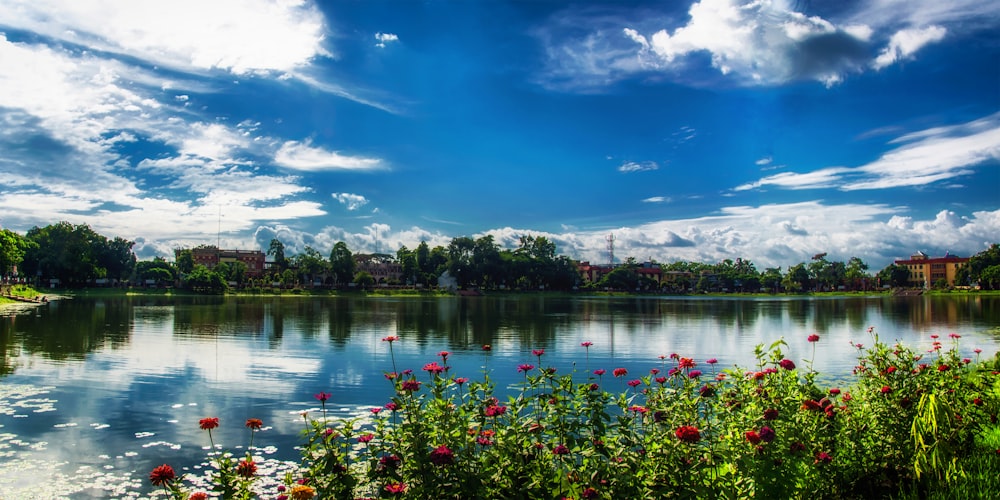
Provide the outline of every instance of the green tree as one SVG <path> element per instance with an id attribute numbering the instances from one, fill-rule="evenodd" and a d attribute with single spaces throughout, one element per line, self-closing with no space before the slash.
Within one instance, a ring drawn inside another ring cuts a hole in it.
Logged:
<path id="1" fill-rule="evenodd" d="M 1000 244 L 994 243 L 987 249 L 970 257 L 968 261 L 961 267 L 957 270 L 955 284 L 968 285 L 978 282 L 983 289 L 997 289 L 988 283 L 984 285 L 983 273 L 990 267 L 1000 265 Z"/>
<path id="2" fill-rule="evenodd" d="M 27 251 L 36 244 L 21 235 L 7 229 L 0 229 L 0 276 L 5 276 L 12 272 L 15 267 L 21 264 Z"/>
<path id="3" fill-rule="evenodd" d="M 360 271 L 354 279 L 354 282 L 361 288 L 365 290 L 369 288 L 373 285 L 375 280 L 372 275 L 365 271 Z"/>
<path id="4" fill-rule="evenodd" d="M 272 257 L 274 264 L 277 268 L 277 272 L 281 272 L 287 268 L 287 262 L 285 254 L 285 247 L 283 243 L 275 237 L 270 242 L 267 255 Z"/>
<path id="5" fill-rule="evenodd" d="M 847 285 L 851 290 L 867 289 L 867 284 L 870 277 L 868 273 L 869 265 L 857 257 L 851 257 L 847 263 L 844 277 Z"/>
<path id="6" fill-rule="evenodd" d="M 810 275 L 806 267 L 805 263 L 800 263 L 790 267 L 782 281 L 782 285 L 787 291 L 796 292 L 801 292 L 809 289 L 810 279 Z"/>
<path id="7" fill-rule="evenodd" d="M 24 236 L 36 244 L 25 253 L 23 264 L 28 275 L 59 279 L 62 283 L 70 286 L 83 284 L 90 279 L 109 277 L 109 272 L 114 273 L 112 277 L 131 274 L 134 256 L 131 252 L 132 242 L 120 239 L 112 241 L 95 232 L 87 225 L 83 224 L 74 226 L 66 221 L 44 227 L 34 227 Z"/>
<path id="8" fill-rule="evenodd" d="M 295 266 L 303 278 L 303 282 L 311 285 L 318 280 L 331 268 L 329 263 L 320 252 L 307 245 L 301 254 L 296 255 L 293 260 Z"/>
<path id="9" fill-rule="evenodd" d="M 215 294 L 222 294 L 229 288 L 225 280 L 220 274 L 209 269 L 203 265 L 196 265 L 191 272 L 187 275 L 184 283 L 186 288 L 196 293 Z"/>
<path id="10" fill-rule="evenodd" d="M 338 284 L 351 282 L 355 274 L 355 262 L 352 254 L 344 241 L 339 241 L 334 246 L 331 252 L 329 261 L 330 263 L 329 268 L 334 278 L 334 282 Z"/>
<path id="11" fill-rule="evenodd" d="M 761 274 L 760 281 L 762 286 L 769 289 L 773 293 L 780 292 L 782 279 L 781 268 L 780 267 L 765 268 L 764 272 Z"/>
<path id="12" fill-rule="evenodd" d="M 175 251 L 175 265 L 178 272 L 184 274 L 190 273 L 194 267 L 193 253 L 192 253 L 191 249 L 182 249 Z"/>
<path id="13" fill-rule="evenodd" d="M 174 280 L 175 276 L 175 269 L 171 264 L 161 257 L 157 257 L 148 261 L 138 261 L 135 266 L 135 274 L 137 279 L 142 280 L 155 280 L 158 282 L 169 282 Z"/>
<path id="14" fill-rule="evenodd" d="M 471 284 L 479 284 L 473 281 L 476 279 L 477 271 L 474 267 L 472 258 L 475 246 L 475 241 L 469 237 L 457 237 L 452 239 L 447 251 L 448 259 L 447 269 L 450 275 L 455 278 L 459 287 L 463 288 Z"/>
<path id="15" fill-rule="evenodd" d="M 904 266 L 896 264 L 891 264 L 878 273 L 878 277 L 883 285 L 887 284 L 892 287 L 905 287 L 909 285 L 909 270 Z"/>
<path id="16" fill-rule="evenodd" d="M 401 267 L 402 281 L 407 284 L 415 285 L 418 282 L 419 270 L 415 251 L 411 251 L 404 245 L 396 252 L 397 261 L 399 262 Z"/>
<path id="17" fill-rule="evenodd" d="M 996 290 L 1000 289 L 1000 264 L 987 267 L 980 272 L 979 275 L 978 281 L 982 289 L 991 290 Z"/>

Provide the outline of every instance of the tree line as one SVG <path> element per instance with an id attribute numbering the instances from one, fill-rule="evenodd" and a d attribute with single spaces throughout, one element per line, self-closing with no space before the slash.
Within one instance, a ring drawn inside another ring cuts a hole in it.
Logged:
<path id="1" fill-rule="evenodd" d="M 280 285 L 291 287 L 320 285 L 333 287 L 373 285 L 377 279 L 358 265 L 367 261 L 393 267 L 392 277 L 382 283 L 433 288 L 443 281 L 454 287 L 490 290 L 569 290 L 586 288 L 677 293 L 697 292 L 797 292 L 851 290 L 871 290 L 885 286 L 907 287 L 909 272 L 904 266 L 892 264 L 872 275 L 863 260 L 854 256 L 846 261 L 829 260 L 824 253 L 786 268 L 770 267 L 759 271 L 750 259 L 729 259 L 713 264 L 686 261 L 640 263 L 631 257 L 618 265 L 604 269 L 593 283 L 583 280 L 576 261 L 557 253 L 555 243 L 543 236 L 521 235 L 516 248 L 500 248 L 492 235 L 453 238 L 447 247 L 431 247 L 423 240 L 414 250 L 403 246 L 392 254 L 354 254 L 343 241 L 336 243 L 328 255 L 307 245 L 300 254 L 288 255 L 282 241 L 273 238 L 266 252 L 270 260 L 264 276 L 252 277 L 243 262 L 223 262 L 211 269 L 195 264 L 191 249 L 178 249 L 174 263 L 161 257 L 139 262 L 132 251 L 135 242 L 118 237 L 108 238 L 95 232 L 87 224 L 60 223 L 31 229 L 23 235 L 0 228 L 0 272 L 7 278 L 15 267 L 20 277 L 70 287 L 86 286 L 97 280 L 127 283 L 177 283 L 196 291 L 220 292 L 234 284 L 240 287 Z M 993 244 L 959 269 L 955 284 L 966 285 L 977 283 L 984 289 L 1000 289 L 1000 244 Z M 640 270 L 659 268 L 660 282 L 650 276 L 657 274 Z"/>

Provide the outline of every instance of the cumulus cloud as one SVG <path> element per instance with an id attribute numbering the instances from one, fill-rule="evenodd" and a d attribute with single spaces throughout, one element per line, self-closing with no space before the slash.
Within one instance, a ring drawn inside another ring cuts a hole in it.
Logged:
<path id="1" fill-rule="evenodd" d="M 397 35 L 389 33 L 378 32 L 375 36 L 376 42 L 377 40 L 376 46 L 380 48 L 386 47 L 386 44 L 396 42 L 399 40 Z"/>
<path id="2" fill-rule="evenodd" d="M 68 3 L 55 0 L 13 0 L 0 11 L 0 24 L 21 27 L 52 38 L 187 71 L 220 69 L 237 74 L 291 70 L 306 64 L 314 57 L 329 55 L 322 45 L 326 32 L 322 14 L 310 3 L 267 0 L 223 0 L 208 2 L 189 0 L 139 2 L 106 0 L 80 0 Z"/>
<path id="3" fill-rule="evenodd" d="M 949 2 L 883 0 L 859 3 L 829 19 L 799 11 L 799 5 L 784 1 L 700 0 L 690 5 L 685 22 L 677 24 L 677 17 L 644 8 L 631 13 L 579 12 L 557 14 L 539 38 L 549 59 L 541 82 L 547 86 L 577 91 L 597 89 L 637 74 L 658 74 L 674 79 L 697 83 L 713 81 L 700 67 L 702 60 L 708 60 L 712 68 L 731 82 L 750 85 L 778 85 L 801 80 L 819 81 L 828 86 L 837 84 L 850 74 L 862 72 L 869 68 L 880 69 L 899 61 L 912 58 L 922 47 L 943 40 L 950 23 L 973 25 L 1000 18 L 1000 7 L 976 0 Z"/>
<path id="4" fill-rule="evenodd" d="M 371 170 L 384 167 L 381 159 L 346 155 L 312 146 L 309 142 L 287 141 L 277 151 L 274 158 L 276 164 L 297 170 L 308 171 L 337 170 Z"/>
<path id="5" fill-rule="evenodd" d="M 331 196 L 342 204 L 346 206 L 347 210 L 352 211 L 356 210 L 368 204 L 370 202 L 364 196 L 356 194 L 346 193 L 335 193 Z"/>

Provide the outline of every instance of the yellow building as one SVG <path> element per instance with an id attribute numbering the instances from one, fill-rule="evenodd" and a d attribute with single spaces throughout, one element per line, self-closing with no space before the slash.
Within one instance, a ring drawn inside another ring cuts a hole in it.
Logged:
<path id="1" fill-rule="evenodd" d="M 930 288 L 940 280 L 944 279 L 948 286 L 954 286 L 957 271 L 970 259 L 953 256 L 946 253 L 944 257 L 932 258 L 919 250 L 907 260 L 896 260 L 894 264 L 906 267 L 909 272 L 909 286 L 915 287 Z"/>

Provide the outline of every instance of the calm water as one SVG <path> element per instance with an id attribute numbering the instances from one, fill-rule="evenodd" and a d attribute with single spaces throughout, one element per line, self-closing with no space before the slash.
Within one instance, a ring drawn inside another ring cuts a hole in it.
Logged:
<path id="1" fill-rule="evenodd" d="M 324 299 L 292 298 L 74 299 L 0 311 L 0 498 L 137 498 L 150 496 L 146 476 L 151 468 L 165 462 L 188 474 L 203 476 L 207 437 L 196 425 L 200 418 L 218 415 L 223 425 L 212 435 L 225 447 L 239 452 L 249 437 L 242 424 L 250 416 L 263 419 L 267 427 L 254 440 L 264 470 L 273 471 L 291 467 L 298 457 L 294 446 L 303 427 L 300 412 L 319 410 L 313 394 L 322 391 L 333 393 L 331 415 L 364 415 L 387 402 L 392 392 L 383 372 L 419 368 L 447 349 L 452 375 L 477 378 L 485 368 L 501 386 L 522 380 L 515 367 L 521 363 L 538 363 L 531 350 L 544 349 L 543 363 L 565 373 L 624 367 L 637 376 L 662 365 L 659 356 L 675 353 L 701 361 L 715 356 L 722 366 L 751 366 L 753 346 L 785 338 L 789 357 L 797 361 L 813 356 L 807 335 L 818 332 L 815 367 L 833 377 L 848 377 L 856 357 L 851 342 L 872 343 L 867 330 L 872 325 L 885 341 L 901 340 L 911 345 L 930 346 L 930 334 L 960 333 L 962 350 L 970 354 L 976 346 L 991 356 L 1000 346 L 1000 297 L 949 297 L 776 299 L 549 297 L 529 296 L 520 298 L 352 298 Z M 386 335 L 400 336 L 390 357 Z M 588 353 L 579 344 L 593 341 Z"/>

